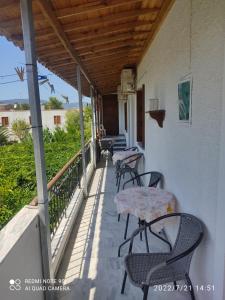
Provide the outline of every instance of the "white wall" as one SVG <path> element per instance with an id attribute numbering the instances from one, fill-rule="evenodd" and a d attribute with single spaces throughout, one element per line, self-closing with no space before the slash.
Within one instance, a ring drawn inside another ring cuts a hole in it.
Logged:
<path id="1" fill-rule="evenodd" d="M 41 111 L 42 115 L 42 123 L 44 128 L 50 128 L 48 129 L 53 130 L 58 126 L 62 128 L 64 128 L 65 127 L 66 115 L 67 110 L 61 109 L 57 109 L 59 110 L 43 110 Z M 9 121 L 9 130 L 11 130 L 12 124 L 14 121 L 19 120 L 24 120 L 29 124 L 30 111 L 29 110 L 27 111 L 0 111 L 0 126 L 2 121 L 2 117 L 8 117 Z M 61 116 L 61 124 L 59 125 L 55 125 L 54 122 L 54 116 Z"/>
<path id="2" fill-rule="evenodd" d="M 0 232 L 0 292 L 1 290 L 0 297 L 3 300 L 44 300 L 43 291 L 32 291 L 25 290 L 26 286 L 28 287 L 32 285 L 25 284 L 25 279 L 42 279 L 42 267 L 40 243 L 39 223 L 38 216 L 38 208 L 30 208 L 24 207 Z M 10 290 L 10 285 L 9 280 L 16 279 L 21 280 L 21 289 L 17 290 Z"/>
<path id="3" fill-rule="evenodd" d="M 146 170 L 155 169 L 161 171 L 165 177 L 165 188 L 173 192 L 177 199 L 179 211 L 192 213 L 203 220 L 207 228 L 204 241 L 194 257 L 191 269 L 191 277 L 195 284 L 215 284 L 215 294 L 202 292 L 197 293 L 197 299 L 211 299 L 222 300 L 224 277 L 224 233 L 221 227 L 224 221 L 220 219 L 225 213 L 220 208 L 224 208 L 225 156 L 224 148 L 225 142 L 224 135 L 225 113 L 222 109 L 225 104 L 225 98 L 223 94 L 224 66 L 225 18 L 225 0 L 177 0 L 152 44 L 142 60 L 138 68 L 138 88 L 145 84 L 145 93 L 146 111 L 149 104 L 147 98 L 160 98 L 160 108 L 166 110 L 166 117 L 162 128 L 158 127 L 157 122 L 146 115 L 145 124 L 146 139 L 145 152 Z M 179 79 L 191 72 L 193 79 L 193 92 L 192 99 L 193 105 L 192 126 L 178 123 L 177 86 Z"/>

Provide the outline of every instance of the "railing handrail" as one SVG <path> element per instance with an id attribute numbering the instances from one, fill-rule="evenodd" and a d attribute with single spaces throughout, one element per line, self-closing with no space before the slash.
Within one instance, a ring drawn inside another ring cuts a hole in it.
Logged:
<path id="1" fill-rule="evenodd" d="M 78 153 L 67 162 L 56 174 L 48 183 L 47 185 L 47 189 L 50 190 L 55 183 L 64 175 L 67 170 L 76 159 L 81 155 L 82 155 L 82 150 L 80 149 Z M 38 204 L 38 198 L 36 195 L 29 204 L 31 206 L 37 206 Z M 84 147 L 86 147 L 91 143 L 91 139 L 86 142 Z"/>

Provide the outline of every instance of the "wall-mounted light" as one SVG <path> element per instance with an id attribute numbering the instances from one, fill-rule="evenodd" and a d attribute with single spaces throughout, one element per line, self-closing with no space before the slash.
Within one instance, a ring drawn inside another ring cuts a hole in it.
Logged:
<path id="1" fill-rule="evenodd" d="M 157 98 L 150 98 L 149 101 L 149 109 L 150 111 L 154 111 L 159 110 L 159 99 Z"/>

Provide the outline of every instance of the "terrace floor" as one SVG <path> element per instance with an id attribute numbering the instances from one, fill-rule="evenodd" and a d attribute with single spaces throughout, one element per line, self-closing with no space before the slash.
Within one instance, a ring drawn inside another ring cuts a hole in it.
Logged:
<path id="1" fill-rule="evenodd" d="M 63 300 L 133 300 L 142 299 L 143 294 L 139 288 L 133 287 L 127 279 L 125 294 L 121 296 L 120 291 L 124 271 L 123 260 L 128 250 L 125 246 L 122 253 L 122 258 L 117 257 L 118 246 L 123 240 L 123 234 L 125 226 L 125 219 L 124 215 L 118 223 L 117 218 L 117 213 L 115 204 L 113 200 L 116 192 L 114 169 L 110 160 L 107 159 L 99 164 L 96 170 L 91 184 L 88 198 L 84 202 L 78 218 L 77 219 L 63 258 L 57 277 L 65 280 L 64 284 L 70 286 L 70 291 L 58 293 L 58 299 Z M 162 299 L 173 300 L 179 300 L 190 299 L 189 293 L 178 291 L 169 292 L 155 291 L 152 287 L 149 291 L 149 299 L 156 300 Z M 149 239 L 151 251 L 166 251 L 165 245 L 151 235 Z M 145 252 L 145 243 L 138 238 L 134 246 L 134 252 Z M 137 218 L 130 218 L 128 234 L 137 228 Z"/>

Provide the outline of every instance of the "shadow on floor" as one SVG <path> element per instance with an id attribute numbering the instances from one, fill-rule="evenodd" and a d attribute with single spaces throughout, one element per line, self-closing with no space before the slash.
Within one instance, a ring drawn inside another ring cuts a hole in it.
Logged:
<path id="1" fill-rule="evenodd" d="M 117 213 L 115 204 L 113 200 L 116 192 L 114 168 L 110 160 L 107 157 L 106 160 L 101 162 L 98 166 L 90 186 L 89 196 L 83 203 L 78 219 L 77 219 L 61 264 L 57 277 L 64 280 L 64 285 L 69 286 L 70 292 L 62 292 L 58 294 L 58 299 L 67 300 L 133 300 L 142 299 L 143 295 L 141 290 L 133 286 L 127 281 L 125 294 L 121 296 L 120 292 L 124 269 L 123 264 L 124 256 L 128 251 L 127 246 L 122 250 L 123 258 L 117 258 L 118 245 L 123 241 L 123 236 L 125 225 L 125 216 L 121 218 L 120 222 L 117 221 Z M 157 300 L 162 299 L 176 300 L 189 299 L 188 293 L 176 292 L 164 292 L 156 291 L 152 288 L 149 293 L 149 299 Z M 150 251 L 167 251 L 166 246 L 152 236 L 149 236 L 150 246 Z M 134 246 L 134 252 L 145 252 L 145 243 L 138 239 Z M 137 228 L 137 220 L 134 216 L 130 221 L 128 234 Z"/>

